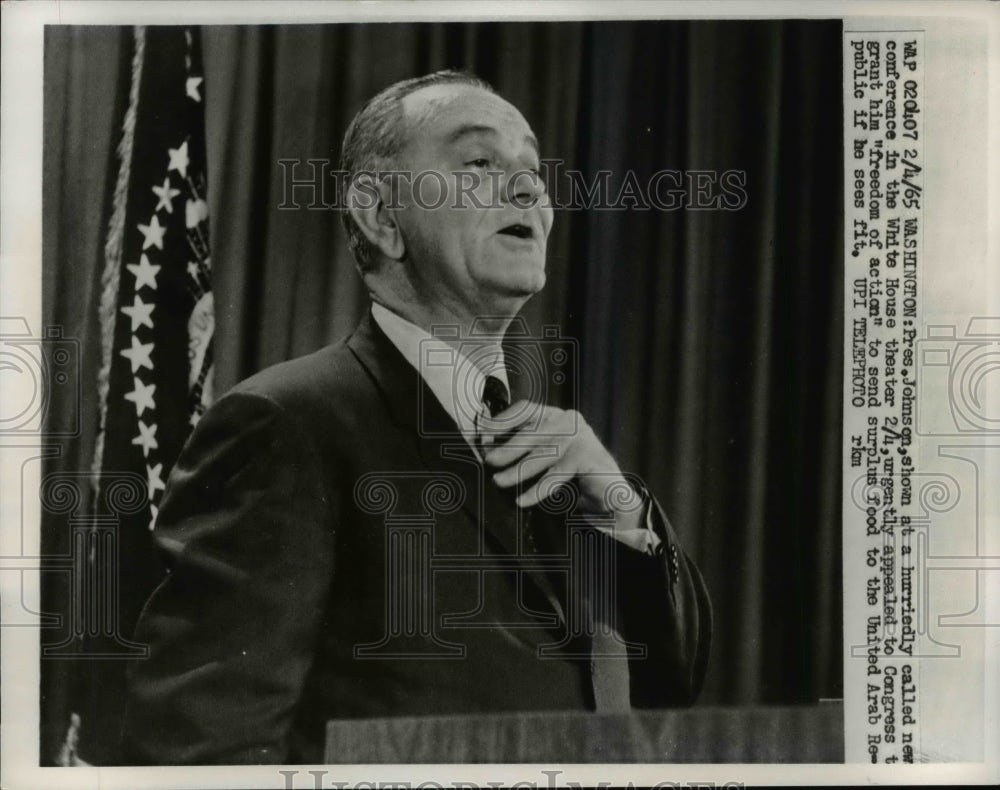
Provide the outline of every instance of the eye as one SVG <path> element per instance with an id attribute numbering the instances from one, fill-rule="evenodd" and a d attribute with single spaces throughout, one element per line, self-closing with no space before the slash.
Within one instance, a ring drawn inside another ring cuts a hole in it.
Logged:
<path id="1" fill-rule="evenodd" d="M 476 168 L 484 168 L 489 167 L 490 163 L 489 159 L 485 158 L 477 158 L 472 160 L 465 163 L 468 166 Z"/>

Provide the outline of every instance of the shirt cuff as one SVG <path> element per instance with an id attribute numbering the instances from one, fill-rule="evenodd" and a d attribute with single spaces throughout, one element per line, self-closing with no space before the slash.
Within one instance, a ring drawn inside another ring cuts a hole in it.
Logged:
<path id="1" fill-rule="evenodd" d="M 595 525 L 598 530 L 607 534 L 635 550 L 654 557 L 661 543 L 661 539 L 654 530 L 652 518 L 652 508 L 649 494 L 642 490 L 642 505 L 638 509 L 615 513 L 613 526 L 606 523 Z"/>

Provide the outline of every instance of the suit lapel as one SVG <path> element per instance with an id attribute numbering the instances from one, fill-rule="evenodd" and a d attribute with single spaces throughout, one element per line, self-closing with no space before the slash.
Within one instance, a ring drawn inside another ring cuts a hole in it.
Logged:
<path id="1" fill-rule="evenodd" d="M 485 541 L 491 539 L 502 548 L 501 554 L 524 558 L 527 554 L 520 538 L 523 513 L 487 476 L 487 472 L 453 420 L 417 372 L 379 328 L 369 312 L 346 344 L 378 385 L 393 421 L 414 433 L 421 458 L 428 470 L 456 475 L 466 487 L 463 508 L 476 529 L 478 554 L 485 554 Z M 523 574 L 539 587 L 563 622 L 565 617 L 561 603 L 544 571 L 529 568 Z"/>

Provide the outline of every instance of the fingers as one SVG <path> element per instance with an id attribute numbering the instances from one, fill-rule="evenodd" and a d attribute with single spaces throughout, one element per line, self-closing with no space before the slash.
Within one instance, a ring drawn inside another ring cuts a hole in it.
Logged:
<path id="1" fill-rule="evenodd" d="M 529 432 L 518 432 L 489 447 L 484 453 L 484 461 L 490 466 L 497 468 L 503 468 L 508 467 L 530 453 L 538 453 L 548 455 L 561 453 L 560 439 Z"/>
<path id="2" fill-rule="evenodd" d="M 559 464 L 555 464 L 526 491 L 517 497 L 515 501 L 518 506 L 524 508 L 530 508 L 552 495 L 560 485 L 569 484 L 574 479 L 575 473 L 564 470 Z"/>
<path id="3" fill-rule="evenodd" d="M 580 492 L 587 507 L 605 510 L 603 495 L 609 477 L 620 478 L 621 474 L 614 460 L 578 413 L 545 406 L 539 414 L 536 404 L 529 404 L 535 411 L 524 409 L 527 402 L 522 401 L 496 416 L 490 427 L 510 431 L 509 436 L 483 452 L 486 465 L 498 470 L 493 477 L 496 486 L 506 489 L 529 486 L 517 493 L 517 506 L 529 508 L 552 496 L 562 484 L 568 484 L 579 478 Z M 538 419 L 529 425 L 524 417 L 533 413 Z M 518 426 L 512 430 L 512 422 Z"/>
<path id="4" fill-rule="evenodd" d="M 543 472 L 559 460 L 561 453 L 560 447 L 553 446 L 550 441 L 548 445 L 533 448 L 529 447 L 515 457 L 515 461 L 501 471 L 496 473 L 493 478 L 496 484 L 502 488 L 509 488 L 531 479 Z M 530 454 L 526 454 L 530 449 Z"/>
<path id="5" fill-rule="evenodd" d="M 526 400 L 520 400 L 513 403 L 494 417 L 484 419 L 483 424 L 492 432 L 500 434 L 515 432 L 531 419 L 537 419 L 540 414 L 543 419 L 548 408 Z"/>
<path id="6" fill-rule="evenodd" d="M 504 439 L 493 446 L 483 455 L 487 464 L 500 468 L 508 466 L 540 446 L 557 446 L 559 453 L 572 440 L 582 421 L 577 413 L 550 407 L 544 407 L 522 400 L 500 413 L 494 418 L 483 423 L 485 429 Z"/>

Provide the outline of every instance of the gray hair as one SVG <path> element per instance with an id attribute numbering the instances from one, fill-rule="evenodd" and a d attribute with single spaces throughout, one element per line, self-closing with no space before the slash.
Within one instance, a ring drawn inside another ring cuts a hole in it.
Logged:
<path id="1" fill-rule="evenodd" d="M 340 169 L 345 199 L 347 188 L 360 173 L 391 169 L 406 142 L 403 120 L 402 100 L 408 95 L 426 87 L 441 84 L 466 84 L 496 93 L 490 84 L 470 72 L 454 70 L 445 70 L 394 83 L 370 99 L 355 116 L 348 127 L 342 144 Z M 342 221 L 348 236 L 348 245 L 362 274 L 372 271 L 374 252 L 371 244 L 344 206 Z"/>

